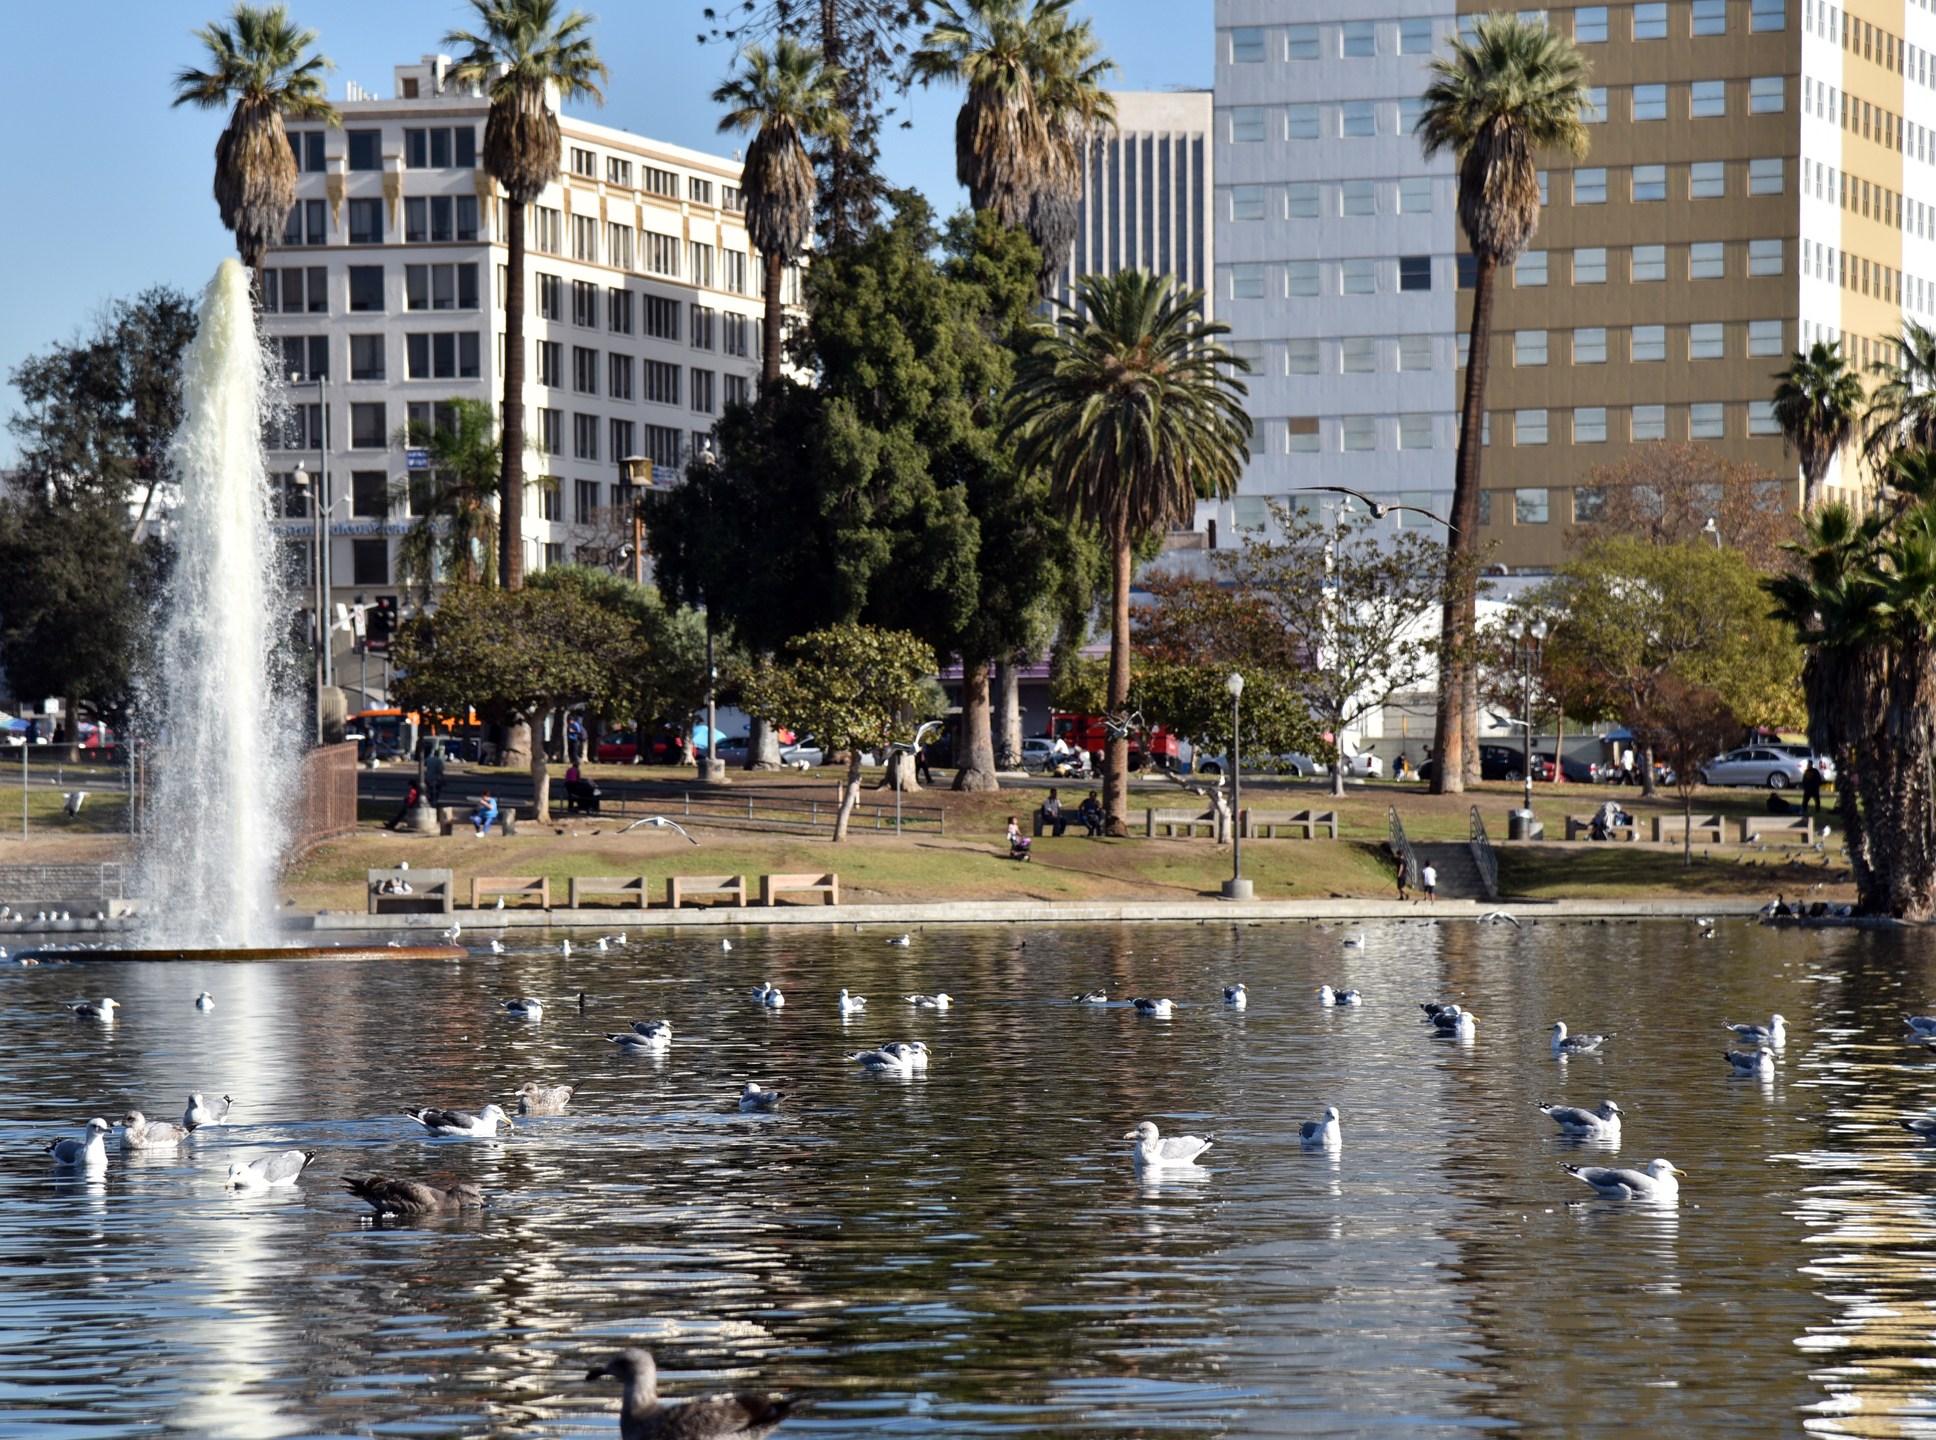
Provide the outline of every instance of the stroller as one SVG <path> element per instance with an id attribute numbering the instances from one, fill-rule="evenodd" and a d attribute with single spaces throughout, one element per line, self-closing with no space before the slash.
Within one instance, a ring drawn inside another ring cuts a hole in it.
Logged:
<path id="1" fill-rule="evenodd" d="M 1010 837 L 1008 858 L 1016 861 L 1027 862 L 1031 860 L 1032 838 L 1017 832 Z"/>

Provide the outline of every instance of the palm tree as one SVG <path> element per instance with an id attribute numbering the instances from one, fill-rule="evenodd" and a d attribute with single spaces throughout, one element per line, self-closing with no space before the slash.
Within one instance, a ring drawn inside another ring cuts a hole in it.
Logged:
<path id="1" fill-rule="evenodd" d="M 1047 473 L 1052 506 L 1100 531 L 1114 562 L 1108 709 L 1116 717 L 1126 713 L 1130 679 L 1129 599 L 1135 546 L 1152 532 L 1190 519 L 1196 499 L 1232 494 L 1247 458 L 1252 423 L 1241 402 L 1248 389 L 1233 375 L 1250 367 L 1216 341 L 1230 327 L 1201 319 L 1202 292 L 1178 290 L 1171 278 L 1128 270 L 1078 280 L 1073 304 L 1057 303 L 1061 316 L 1018 363 L 1006 430 L 1022 467 Z M 1109 834 L 1125 834 L 1128 735 L 1114 730 L 1107 745 L 1104 800 Z"/>
<path id="2" fill-rule="evenodd" d="M 609 75 L 588 32 L 593 18 L 576 9 L 561 17 L 557 0 L 471 0 L 482 33 L 452 29 L 441 43 L 467 49 L 450 73 L 456 84 L 480 87 L 491 98 L 482 150 L 485 170 L 505 189 L 507 262 L 499 550 L 500 581 L 510 591 L 522 586 L 523 453 L 525 448 L 524 363 L 526 209 L 560 173 L 561 141 L 557 114 L 550 107 L 550 93 L 554 87 L 560 103 L 583 97 L 603 103 L 597 82 Z"/>
<path id="3" fill-rule="evenodd" d="M 297 169 L 284 126 L 285 117 L 337 124 L 341 116 L 327 100 L 322 74 L 334 67 L 326 57 L 308 53 L 318 37 L 290 20 L 286 6 L 237 4 L 227 25 L 215 21 L 193 33 L 207 47 L 210 69 L 182 68 L 174 78 L 174 106 L 189 104 L 213 111 L 233 102 L 229 123 L 216 142 L 213 190 L 223 224 L 234 233 L 239 258 L 259 276 L 265 251 L 280 238 L 296 195 Z"/>
<path id="4" fill-rule="evenodd" d="M 720 131 L 758 131 L 746 153 L 741 179 L 747 234 L 764 259 L 765 280 L 761 390 L 766 395 L 780 379 L 782 356 L 782 284 L 786 263 L 806 250 L 814 225 L 816 177 L 803 140 L 822 139 L 841 145 L 849 132 L 849 118 L 837 108 L 841 70 L 822 64 L 821 52 L 781 32 L 770 50 L 754 45 L 741 53 L 742 70 L 713 91 L 713 102 L 731 107 L 719 124 Z"/>
<path id="5" fill-rule="evenodd" d="M 1877 360 L 1868 367 L 1876 382 L 1862 421 L 1866 431 L 1863 443 L 1865 457 L 1878 473 L 1885 468 L 1893 451 L 1936 448 L 1936 332 L 1912 320 L 1905 320 L 1900 341 L 1883 343 L 1885 358 L 1893 342 L 1897 356 Z"/>
<path id="6" fill-rule="evenodd" d="M 1786 369 L 1776 373 L 1773 412 L 1787 442 L 1799 455 L 1805 483 L 1803 510 L 1814 510 L 1826 472 L 1837 454 L 1849 443 L 1864 396 L 1860 380 L 1841 355 L 1838 342 L 1815 341 L 1806 352 L 1797 351 Z"/>
<path id="7" fill-rule="evenodd" d="M 1098 134 L 1115 125 L 1115 103 L 1102 83 L 1115 66 L 1101 52 L 1088 19 L 1073 25 L 1063 24 L 1044 56 L 1038 61 L 1037 96 L 1045 116 L 1048 149 L 1041 183 L 1031 196 L 1027 227 L 1040 252 L 1037 293 L 1044 297 L 1052 293 L 1078 233 L 1088 149 Z"/>
<path id="8" fill-rule="evenodd" d="M 1471 40 L 1455 40 L 1449 55 L 1434 58 L 1416 133 L 1428 158 L 1448 149 L 1459 159 L 1459 217 L 1476 265 L 1469 352 L 1448 549 L 1448 582 L 1442 625 L 1435 793 L 1463 791 L 1466 771 L 1468 701 L 1472 687 L 1471 641 L 1476 613 L 1476 580 L 1483 423 L 1494 284 L 1497 270 L 1523 254 L 1537 228 L 1540 205 L 1535 151 L 1561 146 L 1582 157 L 1588 144 L 1581 108 L 1587 103 L 1588 67 L 1573 45 L 1544 25 L 1497 13 L 1479 18 Z"/>
<path id="9" fill-rule="evenodd" d="M 432 463 L 426 477 L 401 480 L 392 488 L 392 508 L 407 508 L 416 521 L 398 545 L 398 573 L 405 583 L 415 585 L 424 599 L 438 580 L 490 585 L 497 577 L 491 558 L 497 551 L 499 481 L 502 460 L 493 406 L 474 399 L 454 398 L 448 402 L 452 422 L 438 425 L 412 419 L 395 437 L 399 445 L 426 450 Z"/>

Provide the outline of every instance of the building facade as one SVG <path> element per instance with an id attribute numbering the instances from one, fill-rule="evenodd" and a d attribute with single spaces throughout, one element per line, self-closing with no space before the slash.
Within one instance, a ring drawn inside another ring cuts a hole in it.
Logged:
<path id="1" fill-rule="evenodd" d="M 270 437 L 270 467 L 284 485 L 283 526 L 313 576 L 313 479 L 328 465 L 328 560 L 330 607 L 401 594 L 396 542 L 412 527 L 404 430 L 409 422 L 442 423 L 454 398 L 501 402 L 506 279 L 503 201 L 480 162 L 487 101 L 445 82 L 446 56 L 395 68 L 395 95 L 383 100 L 351 86 L 340 128 L 289 126 L 299 169 L 298 197 L 281 244 L 265 258 L 263 326 L 289 380 L 287 418 Z M 527 225 L 526 496 L 523 541 L 527 570 L 573 561 L 622 566 L 632 534 L 621 460 L 644 457 L 666 483 L 699 451 L 724 405 L 753 395 L 760 367 L 761 267 L 743 229 L 737 160 L 681 149 L 563 115 L 564 174 L 532 205 Z M 337 677 L 357 686 L 337 635 Z"/>

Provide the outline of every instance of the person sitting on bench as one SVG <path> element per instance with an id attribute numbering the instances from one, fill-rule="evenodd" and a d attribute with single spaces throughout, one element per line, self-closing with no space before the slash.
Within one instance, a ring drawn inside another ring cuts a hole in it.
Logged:
<path id="1" fill-rule="evenodd" d="M 1058 792 L 1055 788 L 1051 788 L 1040 808 L 1040 817 L 1043 824 L 1051 829 L 1053 835 L 1059 838 L 1064 834 L 1068 822 L 1063 812 Z"/>
<path id="2" fill-rule="evenodd" d="M 497 821 L 499 812 L 496 801 L 489 791 L 484 791 L 471 817 L 475 835 L 481 837 L 487 834 L 492 825 Z"/>
<path id="3" fill-rule="evenodd" d="M 569 809 L 595 815 L 600 814 L 600 801 L 602 793 L 596 783 L 583 778 L 579 765 L 575 760 L 566 771 L 564 782 Z"/>
<path id="4" fill-rule="evenodd" d="M 1103 811 L 1096 791 L 1092 790 L 1078 808 L 1078 817 L 1091 838 L 1101 835 L 1104 827 Z"/>

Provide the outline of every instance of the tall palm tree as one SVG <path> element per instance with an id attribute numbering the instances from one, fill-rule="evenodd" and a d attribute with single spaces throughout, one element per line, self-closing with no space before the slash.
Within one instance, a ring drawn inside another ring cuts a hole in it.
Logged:
<path id="1" fill-rule="evenodd" d="M 479 86 L 491 98 L 482 150 L 485 170 L 505 189 L 507 264 L 499 552 L 500 583 L 508 590 L 520 589 L 523 579 L 522 529 L 525 449 L 524 376 L 526 209 L 560 173 L 561 133 L 549 97 L 554 86 L 560 103 L 583 97 L 602 103 L 598 82 L 609 75 L 589 33 L 593 17 L 576 10 L 561 15 L 557 0 L 471 0 L 481 32 L 452 29 L 441 43 L 466 50 L 450 74 L 456 84 Z"/>
<path id="2" fill-rule="evenodd" d="M 339 123 L 339 113 L 327 100 L 322 75 L 334 66 L 325 56 L 309 53 L 318 36 L 292 22 L 285 5 L 255 6 L 244 2 L 235 5 L 229 24 L 214 22 L 193 33 L 207 48 L 210 69 L 182 68 L 174 78 L 174 106 L 189 104 L 211 111 L 233 103 L 229 123 L 216 141 L 213 189 L 223 224 L 233 232 L 240 260 L 259 275 L 265 251 L 280 238 L 295 197 L 298 170 L 285 132 L 284 117 Z"/>
<path id="3" fill-rule="evenodd" d="M 765 277 L 761 390 L 766 395 L 777 382 L 781 372 L 783 333 L 782 283 L 786 264 L 807 249 L 815 218 L 816 176 L 803 141 L 814 138 L 844 144 L 850 119 L 837 108 L 842 71 L 823 63 L 821 52 L 781 32 L 770 49 L 753 45 L 741 53 L 742 71 L 730 77 L 712 93 L 713 102 L 731 107 L 718 124 L 721 132 L 757 130 L 746 154 L 741 179 L 747 234 L 763 256 Z"/>
<path id="4" fill-rule="evenodd" d="M 407 507 L 415 520 L 398 545 L 398 573 L 406 584 L 414 584 L 422 598 L 427 598 L 433 584 L 442 578 L 465 584 L 490 584 L 497 578 L 492 559 L 497 551 L 499 482 L 502 459 L 493 406 L 475 399 L 453 398 L 449 403 L 453 422 L 443 426 L 412 419 L 395 437 L 398 444 L 427 451 L 432 466 L 422 480 L 413 476 L 393 486 L 392 508 Z"/>
<path id="5" fill-rule="evenodd" d="M 1201 319 L 1202 292 L 1178 290 L 1171 278 L 1130 270 L 1078 280 L 1073 304 L 1057 303 L 1062 313 L 1018 364 L 1006 433 L 1016 443 L 1018 464 L 1047 474 L 1053 506 L 1100 531 L 1114 562 L 1108 709 L 1113 716 L 1125 714 L 1130 683 L 1130 593 L 1134 549 L 1148 534 L 1190 518 L 1196 499 L 1231 495 L 1245 463 L 1253 425 L 1242 404 L 1248 388 L 1233 375 L 1250 367 L 1217 341 L 1230 327 Z M 1128 733 L 1113 730 L 1107 745 L 1104 800 L 1109 834 L 1125 834 Z"/>
<path id="6" fill-rule="evenodd" d="M 1050 295 L 1072 251 L 1078 231 L 1089 147 L 1098 135 L 1115 124 L 1115 98 L 1102 86 L 1115 65 L 1103 56 L 1088 19 L 1072 24 L 1062 23 L 1038 63 L 1037 96 L 1044 113 L 1048 149 L 1040 183 L 1030 198 L 1027 230 L 1040 252 L 1037 294 Z"/>
<path id="7" fill-rule="evenodd" d="M 1772 409 L 1786 441 L 1799 455 L 1805 483 L 1803 510 L 1814 510 L 1826 472 L 1837 454 L 1849 444 L 1864 397 L 1860 379 L 1841 355 L 1838 342 L 1815 341 L 1806 352 L 1796 351 L 1789 365 L 1777 374 Z"/>
<path id="8" fill-rule="evenodd" d="M 1496 272 L 1524 252 L 1537 228 L 1540 208 L 1536 151 L 1559 147 L 1584 156 L 1588 142 L 1581 109 L 1587 102 L 1588 67 L 1573 45 L 1546 26 L 1495 12 L 1478 20 L 1471 40 L 1455 40 L 1449 54 L 1435 58 L 1416 131 L 1427 158 L 1449 149 L 1459 160 L 1459 215 L 1476 267 L 1466 383 L 1457 455 L 1441 647 L 1435 793 L 1462 792 L 1466 775 L 1468 702 L 1473 700 L 1471 646 L 1476 614 L 1476 569 L 1485 391 Z"/>
<path id="9" fill-rule="evenodd" d="M 1936 449 L 1936 332 L 1912 320 L 1905 320 L 1894 358 L 1888 358 L 1891 342 L 1883 342 L 1884 357 L 1867 367 L 1876 382 L 1862 419 L 1864 456 L 1878 473 L 1886 467 L 1891 453 L 1904 449 Z"/>

